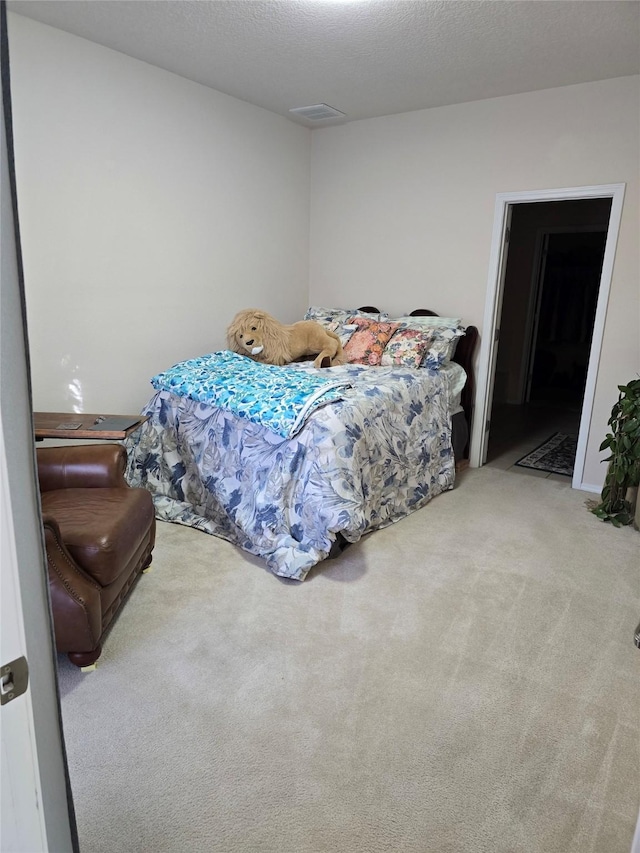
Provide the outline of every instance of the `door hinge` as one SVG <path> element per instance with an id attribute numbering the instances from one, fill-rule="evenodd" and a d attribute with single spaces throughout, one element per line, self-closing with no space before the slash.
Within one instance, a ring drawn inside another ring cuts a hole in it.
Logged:
<path id="1" fill-rule="evenodd" d="M 22 655 L 21 657 L 11 662 L 0 667 L 0 704 L 4 705 L 26 692 L 28 684 L 28 679 L 29 673 L 27 659 Z"/>
<path id="2" fill-rule="evenodd" d="M 487 419 L 485 425 L 485 432 L 488 432 L 490 428 L 490 423 L 491 423 L 490 419 Z"/>
<path id="3" fill-rule="evenodd" d="M 505 242 L 507 242 L 508 243 L 510 239 L 510 227 L 507 227 L 505 233 Z"/>
<path id="4" fill-rule="evenodd" d="M 494 342 L 498 342 L 499 341 L 500 333 L 500 329 L 498 328 L 496 328 L 494 338 Z"/>

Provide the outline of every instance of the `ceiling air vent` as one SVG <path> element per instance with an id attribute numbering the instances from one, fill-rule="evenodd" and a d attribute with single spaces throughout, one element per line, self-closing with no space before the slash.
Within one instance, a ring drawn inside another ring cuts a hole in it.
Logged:
<path id="1" fill-rule="evenodd" d="M 310 121 L 319 121 L 329 119 L 344 117 L 346 114 L 332 107 L 325 104 L 314 105 L 290 109 L 289 112 L 306 119 Z"/>

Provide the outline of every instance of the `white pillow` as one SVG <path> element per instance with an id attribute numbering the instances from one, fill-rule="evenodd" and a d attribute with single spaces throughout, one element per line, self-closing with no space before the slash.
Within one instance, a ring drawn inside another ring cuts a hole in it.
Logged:
<path id="1" fill-rule="evenodd" d="M 461 318 L 457 318 L 434 316 L 410 316 L 406 315 L 398 318 L 393 318 L 393 322 L 401 322 L 409 326 L 413 326 L 419 328 L 426 327 L 441 326 L 447 328 L 455 328 L 461 325 Z"/>
<path id="2" fill-rule="evenodd" d="M 388 320 L 388 314 L 383 312 L 377 313 L 370 313 L 361 311 L 356 309 L 327 308 L 315 306 L 311 306 L 307 310 L 304 316 L 304 320 L 314 320 L 322 325 L 327 325 L 332 322 L 338 321 L 345 322 L 349 317 L 356 316 L 363 316 L 378 321 Z"/>
<path id="3" fill-rule="evenodd" d="M 358 326 L 354 324 L 351 325 L 344 323 L 340 320 L 334 320 L 324 324 L 323 324 L 327 330 L 332 331 L 338 335 L 343 347 L 346 345 L 358 328 Z"/>

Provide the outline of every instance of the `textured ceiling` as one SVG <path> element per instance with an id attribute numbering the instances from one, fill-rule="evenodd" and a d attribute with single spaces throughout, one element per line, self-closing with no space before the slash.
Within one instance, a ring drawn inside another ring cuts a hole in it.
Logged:
<path id="1" fill-rule="evenodd" d="M 611 0 L 517 0 L 510 2 L 487 0 L 338 0 L 80 0 L 12 0 L 7 9 L 83 37 L 308 125 L 308 121 L 290 116 L 288 109 L 324 102 L 347 114 L 345 118 L 326 121 L 334 123 L 640 73 L 640 3 Z"/>

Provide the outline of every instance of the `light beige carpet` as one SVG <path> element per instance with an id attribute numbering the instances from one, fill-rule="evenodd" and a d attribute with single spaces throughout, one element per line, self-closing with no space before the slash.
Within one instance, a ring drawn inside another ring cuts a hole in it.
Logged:
<path id="1" fill-rule="evenodd" d="M 276 579 L 256 560 L 223 541 L 177 525 L 159 524 L 153 571 L 141 580 L 107 640 L 97 672 L 84 675 L 60 657 L 63 715 L 82 853 L 210 853 L 377 853 L 383 851 L 494 853 L 628 853 L 638 812 L 640 783 L 640 653 L 632 639 L 640 615 L 639 532 L 605 526 L 584 508 L 585 495 L 557 482 L 486 468 L 464 472 L 457 487 L 395 526 L 376 533 L 320 567 L 302 584 Z"/>

